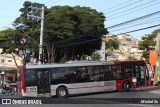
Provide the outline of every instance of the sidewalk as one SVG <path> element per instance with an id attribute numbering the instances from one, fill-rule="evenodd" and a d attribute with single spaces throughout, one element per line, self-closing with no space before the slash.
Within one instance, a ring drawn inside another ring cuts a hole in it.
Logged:
<path id="1" fill-rule="evenodd" d="M 160 89 L 160 86 L 149 86 L 147 87 L 143 87 L 131 89 L 132 90 L 134 90 L 141 91 L 139 90 L 144 91 L 142 90 L 147 91 L 151 90 L 149 91 L 154 90 Z"/>

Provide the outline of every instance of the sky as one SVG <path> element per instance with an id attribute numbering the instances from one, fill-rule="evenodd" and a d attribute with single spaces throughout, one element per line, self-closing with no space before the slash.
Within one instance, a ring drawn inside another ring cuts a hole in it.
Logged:
<path id="1" fill-rule="evenodd" d="M 160 1 L 158 0 L 27 0 L 28 1 L 40 3 L 46 4 L 45 5 L 49 8 L 52 6 L 58 6 L 56 5 L 62 6 L 67 5 L 71 6 L 75 6 L 79 5 L 81 6 L 92 7 L 90 8 L 95 9 L 99 12 L 102 12 L 105 16 L 106 18 L 104 24 L 105 24 L 105 28 L 108 28 L 109 34 L 118 34 L 136 30 L 156 25 L 160 24 L 160 11 Z M 13 27 L 12 24 L 15 19 L 20 15 L 19 9 L 23 7 L 23 4 L 26 0 L 1 0 L 0 3 L 0 29 L 4 29 L 6 28 Z M 142 36 L 146 34 L 150 34 L 155 30 L 160 28 L 160 25 L 156 27 L 139 31 L 130 33 L 131 37 L 137 39 L 141 39 Z M 128 21 L 129 21 L 149 14 L 157 12 L 157 14 L 152 15 L 152 16 L 141 19 L 142 20 L 133 21 L 130 23 L 115 27 L 116 28 L 111 29 L 111 27 L 109 30 L 109 27 Z"/>

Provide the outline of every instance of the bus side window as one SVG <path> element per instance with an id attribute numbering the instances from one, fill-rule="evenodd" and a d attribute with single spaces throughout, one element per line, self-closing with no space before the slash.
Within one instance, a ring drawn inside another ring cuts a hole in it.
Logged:
<path id="1" fill-rule="evenodd" d="M 37 84 L 35 73 L 35 71 L 33 70 L 26 70 L 25 73 L 25 85 L 28 86 L 36 86 Z"/>
<path id="2" fill-rule="evenodd" d="M 112 66 L 113 75 L 113 79 L 121 79 L 122 78 L 121 67 L 122 66 Z"/>
<path id="3" fill-rule="evenodd" d="M 138 66 L 134 66 L 135 73 L 135 77 L 138 78 L 140 78 L 139 69 L 139 67 Z"/>
<path id="4" fill-rule="evenodd" d="M 140 67 L 141 78 L 144 79 L 144 74 L 145 70 L 144 72 L 144 68 L 145 67 L 141 66 Z"/>
<path id="5" fill-rule="evenodd" d="M 68 83 L 68 77 L 67 76 L 68 68 L 66 67 L 62 68 L 54 68 L 52 71 L 51 80 L 51 84 L 55 84 L 64 83 Z"/>

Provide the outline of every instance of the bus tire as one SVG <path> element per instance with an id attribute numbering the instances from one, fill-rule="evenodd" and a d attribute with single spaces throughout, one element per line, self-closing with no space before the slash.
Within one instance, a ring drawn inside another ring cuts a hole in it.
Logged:
<path id="1" fill-rule="evenodd" d="M 130 82 L 126 81 L 125 83 L 124 81 L 123 87 L 123 91 L 128 92 L 130 91 L 131 87 L 131 86 Z"/>
<path id="2" fill-rule="evenodd" d="M 59 98 L 63 98 L 67 97 L 68 93 L 68 91 L 66 87 L 60 86 L 62 87 L 58 87 L 58 89 L 56 91 L 56 96 Z"/>

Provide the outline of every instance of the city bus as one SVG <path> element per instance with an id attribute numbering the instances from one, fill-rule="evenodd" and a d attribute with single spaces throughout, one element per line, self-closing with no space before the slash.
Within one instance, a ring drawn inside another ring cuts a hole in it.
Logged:
<path id="1" fill-rule="evenodd" d="M 102 92 L 115 90 L 116 91 L 130 91 L 130 89 L 135 88 L 147 86 L 151 85 L 150 84 L 149 76 L 148 71 L 146 64 L 146 62 L 142 60 L 135 60 L 133 61 L 105 61 L 107 62 L 99 61 L 70 61 L 63 64 L 42 64 L 24 65 L 19 67 L 19 92 L 25 97 L 44 97 L 48 96 L 67 97 L 68 95 L 77 94 L 87 93 Z"/>

